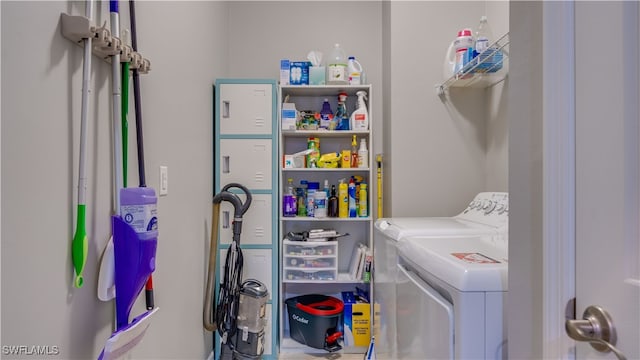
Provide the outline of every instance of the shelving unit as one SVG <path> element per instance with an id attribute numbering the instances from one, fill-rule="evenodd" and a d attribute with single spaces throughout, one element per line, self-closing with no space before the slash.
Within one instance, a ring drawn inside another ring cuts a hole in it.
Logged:
<path id="1" fill-rule="evenodd" d="M 503 80 L 508 75 L 509 33 L 506 33 L 490 46 L 482 55 L 475 58 L 471 61 L 461 70 L 450 77 L 441 84 L 436 85 L 436 91 L 437 95 L 443 95 L 448 88 L 453 87 L 462 87 L 485 88 L 493 85 Z M 496 62 L 492 60 L 499 58 Z"/>
<path id="2" fill-rule="evenodd" d="M 318 130 L 283 130 L 281 126 L 279 132 L 279 155 L 282 160 L 285 154 L 293 154 L 307 149 L 307 138 L 312 137 L 320 138 L 320 154 L 351 149 L 352 136 L 356 135 L 358 147 L 362 138 L 366 139 L 369 155 L 367 168 L 285 168 L 280 163 L 279 180 L 280 191 L 279 208 L 279 238 L 282 243 L 280 258 L 280 331 L 280 353 L 327 353 L 326 350 L 313 348 L 297 342 L 290 337 L 288 312 L 285 303 L 285 299 L 306 294 L 320 294 L 332 296 L 341 299 L 341 291 L 356 291 L 356 286 L 372 293 L 372 284 L 353 279 L 348 272 L 350 264 L 360 242 L 372 249 L 373 217 L 373 202 L 375 198 L 376 181 L 373 151 L 373 126 L 372 105 L 373 97 L 371 85 L 329 85 L 325 86 L 279 86 L 279 106 L 287 96 L 289 103 L 294 103 L 298 111 L 310 110 L 320 111 L 324 98 L 328 99 L 334 112 L 337 106 L 338 93 L 345 92 L 347 96 L 346 104 L 349 115 L 356 109 L 357 91 L 366 91 L 368 95 L 369 130 L 364 131 Z M 328 217 L 321 218 L 301 216 L 291 217 L 283 217 L 283 198 L 289 177 L 293 180 L 294 186 L 299 186 L 302 180 L 319 182 L 321 191 L 326 178 L 330 186 L 335 185 L 337 194 L 340 179 L 345 179 L 347 184 L 352 175 L 361 176 L 367 185 L 368 216 L 350 218 Z M 291 265 L 291 261 L 296 258 L 295 253 L 288 253 L 287 249 L 293 244 L 284 239 L 288 232 L 300 232 L 318 228 L 325 229 L 333 229 L 342 234 L 346 233 L 351 234 L 325 243 L 335 247 L 335 256 L 317 257 L 318 261 L 327 263 L 328 267 L 296 267 Z M 340 352 L 347 353 L 366 353 L 366 347 L 344 347 Z M 292 275 L 292 271 L 306 271 L 310 279 L 302 279 Z M 323 272 L 320 276 L 315 276 L 314 271 Z"/>

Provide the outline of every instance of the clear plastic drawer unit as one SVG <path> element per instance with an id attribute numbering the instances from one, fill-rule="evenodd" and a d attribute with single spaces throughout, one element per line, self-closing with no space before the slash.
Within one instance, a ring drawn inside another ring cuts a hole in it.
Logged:
<path id="1" fill-rule="evenodd" d="M 284 240 L 284 267 L 283 282 L 294 282 L 335 281 L 338 276 L 337 258 L 338 247 L 338 243 L 334 241 L 311 242 L 307 241 L 303 242 Z"/>

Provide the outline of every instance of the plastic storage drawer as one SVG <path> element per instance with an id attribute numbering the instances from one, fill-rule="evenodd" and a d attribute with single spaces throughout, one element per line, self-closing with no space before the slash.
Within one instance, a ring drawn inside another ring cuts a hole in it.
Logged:
<path id="1" fill-rule="evenodd" d="M 314 269 L 323 268 L 329 268 L 333 269 L 336 268 L 336 257 L 334 256 L 315 257 L 293 256 L 285 256 L 285 262 L 284 266 L 287 268 Z"/>
<path id="2" fill-rule="evenodd" d="M 283 282 L 316 282 L 333 281 L 337 280 L 338 276 L 337 257 L 338 259 L 338 243 L 334 241 L 310 242 L 308 241 L 304 242 L 284 240 L 284 246 L 283 263 L 284 267 Z"/>
<path id="3" fill-rule="evenodd" d="M 284 282 L 303 282 L 307 283 L 312 282 L 326 282 L 333 281 L 337 280 L 338 274 L 337 269 L 312 270 L 306 269 L 302 270 L 296 269 L 291 269 L 285 268 L 284 273 Z"/>
<path id="4" fill-rule="evenodd" d="M 293 256 L 301 257 L 299 256 L 333 256 L 337 258 L 338 245 L 337 241 L 324 241 L 320 242 L 302 241 L 297 241 L 283 240 L 284 248 L 284 257 Z"/>

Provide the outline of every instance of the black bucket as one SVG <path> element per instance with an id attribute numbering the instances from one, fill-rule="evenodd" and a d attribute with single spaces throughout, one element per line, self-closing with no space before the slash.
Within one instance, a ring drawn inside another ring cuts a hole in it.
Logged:
<path id="1" fill-rule="evenodd" d="M 338 342 L 342 335 L 338 328 L 342 321 L 344 305 L 342 301 L 336 298 L 324 295 L 310 294 L 287 299 L 285 302 L 288 310 L 289 325 L 291 338 L 298 342 L 314 348 L 323 349 L 332 352 L 342 349 Z"/>

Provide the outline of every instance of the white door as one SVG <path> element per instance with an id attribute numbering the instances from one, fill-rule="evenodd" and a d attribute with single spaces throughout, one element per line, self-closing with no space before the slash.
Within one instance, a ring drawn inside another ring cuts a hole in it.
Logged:
<path id="1" fill-rule="evenodd" d="M 640 359 L 640 173 L 639 58 L 640 40 L 639 24 L 640 12 L 638 2 L 587 2 L 575 1 L 575 57 L 576 195 L 576 315 L 579 320 L 588 306 L 598 305 L 608 312 L 616 329 L 617 337 L 615 345 L 630 359 Z M 586 342 L 577 342 L 576 359 L 615 359 L 615 354 L 598 352 Z"/>

